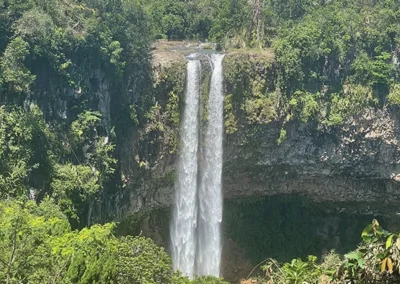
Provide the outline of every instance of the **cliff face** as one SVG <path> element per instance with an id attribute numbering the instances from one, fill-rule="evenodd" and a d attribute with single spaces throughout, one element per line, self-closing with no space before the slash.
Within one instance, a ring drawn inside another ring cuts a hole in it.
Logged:
<path id="1" fill-rule="evenodd" d="M 225 91 L 225 129 L 223 179 L 223 189 L 226 202 L 224 217 L 225 242 L 223 275 L 234 282 L 251 270 L 250 258 L 254 263 L 268 256 L 284 259 L 310 254 L 320 254 L 334 248 L 345 253 L 350 244 L 356 245 L 360 230 L 373 218 L 378 218 L 387 226 L 398 223 L 395 214 L 400 202 L 400 179 L 399 116 L 395 110 L 384 107 L 366 108 L 335 125 L 329 124 L 323 119 L 297 119 L 293 110 L 288 109 L 277 86 L 278 77 L 273 55 L 271 51 L 257 52 L 248 51 L 228 53 L 224 61 Z M 183 55 L 190 53 L 192 46 L 183 44 L 178 47 L 163 46 L 153 50 L 153 97 L 145 125 L 127 128 L 124 141 L 120 147 L 120 158 L 123 187 L 121 191 L 106 197 L 100 210 L 105 218 L 121 222 L 120 229 L 122 233 L 143 234 L 168 248 L 170 207 L 173 201 L 173 192 L 179 145 L 179 128 L 184 96 L 185 72 L 186 61 Z M 209 73 L 208 62 L 204 60 L 202 103 L 201 116 L 203 123 L 207 118 L 204 107 L 207 96 Z M 265 236 L 272 230 L 279 233 L 284 242 L 280 247 L 288 247 L 288 251 L 274 250 L 279 245 L 265 241 L 276 239 L 276 234 Z M 328 107 L 321 105 L 321 117 Z M 248 223 L 255 223 L 257 227 L 247 227 Z M 295 246 L 287 246 L 288 242 L 294 242 Z"/>
<path id="2" fill-rule="evenodd" d="M 279 123 L 273 122 L 268 125 L 254 128 L 252 135 L 248 135 L 251 130 L 244 130 L 240 133 L 227 137 L 225 151 L 224 188 L 226 198 L 235 198 L 243 196 L 287 194 L 297 193 L 306 195 L 316 202 L 324 202 L 363 203 L 368 204 L 361 211 L 372 212 L 372 208 L 380 212 L 389 212 L 397 206 L 400 200 L 399 133 L 398 115 L 385 109 L 367 109 L 360 117 L 351 118 L 344 126 L 327 129 L 319 129 L 320 125 L 316 123 L 306 123 L 292 122 L 287 125 L 287 138 L 278 146 L 276 141 L 279 137 Z"/>
<path id="3" fill-rule="evenodd" d="M 389 109 L 383 105 L 372 108 L 365 108 L 352 115 L 343 118 L 343 122 L 335 125 L 326 120 L 328 109 L 333 107 L 325 104 L 322 99 L 304 106 L 298 118 L 294 118 L 296 114 L 292 106 L 307 99 L 301 98 L 291 99 L 287 105 L 275 86 L 277 79 L 273 60 L 265 61 L 266 56 L 242 55 L 235 54 L 226 57 L 226 87 L 228 96 L 232 96 L 232 107 L 226 108 L 226 131 L 233 123 L 234 129 L 232 134 L 227 134 L 225 142 L 224 183 L 225 197 L 229 199 L 245 196 L 255 196 L 289 194 L 294 193 L 304 195 L 315 202 L 323 203 L 348 203 L 339 210 L 354 210 L 360 213 L 392 214 L 399 203 L 400 176 L 399 157 L 399 117 L 395 109 Z M 316 119 L 303 118 L 308 111 L 307 107 L 316 109 Z M 321 96 L 325 96 L 325 90 L 320 90 Z"/>
<path id="4" fill-rule="evenodd" d="M 355 210 L 359 213 L 372 213 L 387 214 L 392 213 L 400 202 L 400 179 L 399 118 L 395 110 L 383 107 L 365 109 L 359 114 L 348 118 L 341 125 L 331 126 L 315 121 L 303 122 L 296 120 L 287 120 L 280 109 L 279 94 L 275 87 L 276 75 L 272 53 L 263 54 L 247 52 L 228 54 L 225 59 L 226 94 L 225 111 L 226 136 L 224 146 L 224 165 L 223 182 L 225 199 L 232 199 L 253 196 L 263 196 L 289 194 L 298 194 L 305 195 L 315 202 L 364 204 L 364 206 L 347 206 L 339 210 Z M 154 52 L 153 68 L 155 73 L 155 90 L 157 94 L 149 121 L 144 130 L 140 130 L 138 136 L 130 141 L 134 155 L 122 157 L 122 164 L 128 180 L 126 192 L 120 198 L 128 201 L 118 205 L 119 216 L 125 216 L 145 209 L 170 207 L 173 196 L 174 167 L 178 152 L 179 130 L 179 115 L 183 98 L 185 61 L 182 53 L 162 50 Z M 285 133 L 282 139 L 282 129 Z"/>

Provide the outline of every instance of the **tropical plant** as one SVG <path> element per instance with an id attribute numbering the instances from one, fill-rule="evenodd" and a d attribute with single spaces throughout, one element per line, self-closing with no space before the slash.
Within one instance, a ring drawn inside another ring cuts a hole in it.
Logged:
<path id="1" fill-rule="evenodd" d="M 374 219 L 371 224 L 365 227 L 361 235 L 362 241 L 357 249 L 347 254 L 343 257 L 333 252 L 326 254 L 320 264 L 315 256 L 309 256 L 306 261 L 299 259 L 294 259 L 287 263 L 281 265 L 272 259 L 265 260 L 262 269 L 265 273 L 265 276 L 258 279 L 256 283 L 264 284 L 309 283 L 330 283 L 334 284 L 345 283 L 398 283 L 400 280 L 400 235 L 396 233 L 391 233 L 385 230 L 379 225 L 378 221 Z"/>
<path id="2" fill-rule="evenodd" d="M 77 231 L 72 231 L 67 218 L 50 199 L 46 198 L 39 206 L 32 201 L 25 202 L 8 199 L 0 202 L 0 279 L 2 283 L 134 283 L 168 283 L 180 284 L 189 283 L 188 279 L 173 272 L 171 260 L 163 249 L 154 244 L 151 240 L 141 237 L 125 237 L 118 239 L 113 235 L 114 224 L 97 225 Z"/>

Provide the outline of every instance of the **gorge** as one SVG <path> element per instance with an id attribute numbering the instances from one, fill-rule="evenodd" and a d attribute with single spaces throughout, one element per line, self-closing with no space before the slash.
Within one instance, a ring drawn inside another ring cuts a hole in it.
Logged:
<path id="1" fill-rule="evenodd" d="M 230 283 L 285 284 L 314 283 L 400 283 L 400 134 L 400 6 L 398 1 L 334 0 L 269 0 L 0 0 L 0 283 L 19 283 L 223 284 Z"/>
<path id="2" fill-rule="evenodd" d="M 276 142 L 281 136 L 282 121 L 276 118 L 278 110 L 273 102 L 274 96 L 263 98 L 263 108 L 258 110 L 257 116 L 251 118 L 248 108 L 259 99 L 258 92 L 267 92 L 275 89 L 276 71 L 272 55 L 248 52 L 232 53 L 225 55 L 223 72 L 225 81 L 224 119 L 225 123 L 223 168 L 223 189 L 225 198 L 223 227 L 225 252 L 222 253 L 222 274 L 231 281 L 245 276 L 252 266 L 244 255 L 251 251 L 252 263 L 263 260 L 266 253 L 284 259 L 310 253 L 320 255 L 332 248 L 345 252 L 349 246 L 354 246 L 362 227 L 374 217 L 378 217 L 381 223 L 394 228 L 398 221 L 392 217 L 396 212 L 398 203 L 395 160 L 398 155 L 397 116 L 389 109 L 365 109 L 363 113 L 350 119 L 340 128 L 320 124 L 290 121 L 284 125 L 287 137 L 280 143 Z M 163 223 L 169 224 L 169 208 L 174 202 L 173 195 L 175 171 L 174 167 L 175 155 L 161 153 L 151 170 L 146 171 L 145 182 L 135 187 L 129 198 L 131 203 L 119 205 L 117 213 L 123 216 L 138 215 L 140 224 L 134 232 L 150 236 L 159 243 L 168 247 L 169 240 L 168 229 Z M 154 50 L 154 69 L 161 74 L 167 71 L 170 80 L 174 80 L 177 70 L 185 70 L 184 51 L 177 42 L 170 50 L 162 48 Z M 200 128 L 207 123 L 207 107 L 211 70 L 207 58 L 200 58 L 203 85 L 200 89 Z M 256 230 L 268 234 L 268 226 L 275 226 L 286 232 L 283 238 L 293 240 L 291 245 L 281 243 L 277 252 L 272 249 L 281 240 L 266 240 L 264 235 L 256 235 Z M 170 131 L 166 128 L 162 135 L 162 141 L 170 141 Z M 162 153 L 167 153 L 172 145 L 160 143 Z M 232 133 L 228 133 L 233 124 L 237 130 Z M 257 121 L 256 126 L 250 126 L 251 120 Z M 238 94 L 247 89 L 245 97 Z M 139 213 L 145 207 L 149 213 Z M 272 214 L 271 218 L 262 219 L 268 214 Z M 234 113 L 234 124 L 230 119 Z M 259 226 L 266 226 L 262 231 Z M 232 254 L 227 255 L 227 248 Z M 387 204 L 383 208 L 381 202 Z"/>

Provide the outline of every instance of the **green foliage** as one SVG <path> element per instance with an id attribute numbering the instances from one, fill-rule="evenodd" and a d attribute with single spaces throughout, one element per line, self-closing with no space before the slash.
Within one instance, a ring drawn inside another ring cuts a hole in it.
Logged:
<path id="1" fill-rule="evenodd" d="M 162 106 L 157 103 L 149 110 L 149 112 L 145 114 L 145 116 L 148 121 L 147 127 L 146 128 L 146 132 L 149 133 L 154 131 L 155 132 L 163 132 L 164 130 L 164 126 L 161 119 L 161 115 L 162 115 L 161 111 L 161 107 Z"/>
<path id="2" fill-rule="evenodd" d="M 237 130 L 237 122 L 233 111 L 232 98 L 233 94 L 229 94 L 224 97 L 224 112 L 225 130 L 226 134 L 232 134 L 236 132 Z"/>
<path id="3" fill-rule="evenodd" d="M 2 198 L 9 197 L 20 197 L 28 195 L 28 186 L 44 186 L 50 179 L 49 175 L 54 161 L 54 157 L 52 153 L 52 148 L 58 144 L 55 141 L 55 136 L 45 123 L 42 114 L 37 107 L 33 107 L 30 111 L 25 112 L 20 109 L 16 109 L 8 112 L 5 107 L 0 107 L 0 194 Z M 44 192 L 47 189 L 43 188 Z"/>
<path id="4" fill-rule="evenodd" d="M 271 89 L 271 83 L 270 78 L 272 71 L 270 53 L 263 54 L 258 52 L 254 53 L 238 53 L 227 54 L 224 63 L 224 75 L 227 88 L 227 95 L 225 97 L 224 111 L 226 131 L 228 134 L 236 132 L 240 125 L 245 123 L 250 124 L 262 125 L 267 124 L 278 117 L 277 111 L 279 94 Z"/>
<path id="5" fill-rule="evenodd" d="M 290 262 L 283 265 L 282 267 L 283 277 L 289 281 L 290 283 L 297 284 L 303 283 L 304 281 L 315 282 L 317 281 L 319 275 L 317 268 L 316 262 L 317 258 L 314 256 L 308 256 L 307 261 L 308 262 L 304 262 L 300 259 L 295 259 Z"/>
<path id="6" fill-rule="evenodd" d="M 79 216 L 83 216 L 84 210 L 83 206 L 96 195 L 100 188 L 99 181 L 99 172 L 87 166 L 67 164 L 65 165 L 56 165 L 54 176 L 51 186 L 53 191 L 53 195 L 62 210 L 71 218 L 79 219 Z"/>
<path id="7" fill-rule="evenodd" d="M 35 79 L 35 78 L 24 64 L 26 58 L 29 53 L 28 44 L 22 37 L 17 37 L 8 44 L 3 56 L 0 60 L 0 67 L 2 79 L 1 81 L 9 85 L 9 88 L 17 93 L 25 91 L 28 91 L 30 86 Z"/>
<path id="8" fill-rule="evenodd" d="M 32 200 L 26 203 L 9 200 L 0 202 L 0 279 L 1 283 L 17 283 L 21 282 L 32 283 L 143 283 L 189 283 L 189 280 L 173 272 L 170 259 L 164 250 L 156 246 L 151 240 L 143 238 L 125 237 L 118 240 L 113 234 L 114 224 L 97 225 L 78 231 L 71 231 L 67 218 L 49 199 L 45 199 L 38 207 Z"/>
<path id="9" fill-rule="evenodd" d="M 331 283 L 335 284 L 344 283 L 398 283 L 400 278 L 400 242 L 399 235 L 386 231 L 380 227 L 378 221 L 374 219 L 371 224 L 364 228 L 361 235 L 362 242 L 355 251 L 345 254 L 343 258 L 332 252 L 326 255 L 321 263 L 317 263 L 317 258 L 313 256 L 309 256 L 306 262 L 299 259 L 294 259 L 290 262 L 280 265 L 275 261 L 268 258 L 262 268 L 265 273 L 265 277 L 258 279 L 259 283 L 312 283 Z"/>
<path id="10" fill-rule="evenodd" d="M 93 131 L 98 126 L 101 119 L 100 118 L 100 114 L 97 112 L 86 111 L 86 112 L 79 114 L 77 120 L 76 120 L 71 124 L 71 128 L 70 135 L 73 140 L 74 144 L 81 144 L 86 142 L 90 142 L 90 138 L 93 138 L 88 135 L 88 131 Z"/>
<path id="11" fill-rule="evenodd" d="M 379 281 L 384 282 L 390 280 L 395 281 L 400 279 L 399 259 L 400 253 L 400 243 L 398 240 L 398 234 L 393 234 L 385 230 L 379 225 L 378 221 L 374 219 L 371 224 L 365 227 L 361 235 L 363 241 L 356 250 L 345 255 L 345 263 L 341 272 L 341 277 L 363 282 Z"/>
<path id="12" fill-rule="evenodd" d="M 246 114 L 247 121 L 252 124 L 256 123 L 261 124 L 267 124 L 276 118 L 276 109 L 275 111 L 276 103 L 276 98 L 274 93 L 265 95 L 261 94 L 257 96 L 259 97 L 254 98 L 250 98 L 246 100 L 244 106 L 244 110 Z"/>
<path id="13" fill-rule="evenodd" d="M 111 141 L 114 137 L 115 134 L 112 129 L 109 136 L 100 136 L 99 134 L 103 128 L 101 122 L 101 115 L 97 112 L 86 111 L 78 115 L 78 119 L 72 122 L 69 134 L 69 139 L 71 148 L 70 149 L 76 161 L 76 158 L 79 163 L 84 163 L 92 168 L 92 171 L 99 171 L 101 182 L 106 182 L 115 171 L 117 160 L 112 156 L 115 146 Z M 76 153 L 79 153 L 81 158 L 76 157 Z"/>
<path id="14" fill-rule="evenodd" d="M 148 59 L 147 55 L 150 38 L 149 18 L 137 2 L 120 0 L 110 1 L 98 1 L 86 0 L 77 2 L 72 0 L 62 1 L 58 0 L 40 1 L 26 0 L 28 1 L 8 1 L 6 6 L 0 8 L 0 15 L 2 32 L 5 36 L 0 38 L 0 50 L 2 55 L 0 59 L 0 87 L 7 97 L 12 97 L 15 93 L 30 94 L 36 98 L 40 98 L 39 103 L 43 102 L 43 97 L 47 104 L 51 106 L 56 103 L 60 97 L 65 100 L 65 96 L 75 92 L 80 95 L 69 101 L 74 107 L 90 106 L 93 98 L 82 100 L 82 96 L 91 95 L 96 91 L 93 85 L 93 79 L 98 79 L 98 74 L 106 74 L 114 84 L 110 92 L 120 95 L 132 87 L 122 82 L 125 78 L 137 83 L 144 78 L 148 78 Z M 141 66 L 140 71 L 136 66 Z"/>
<path id="15" fill-rule="evenodd" d="M 57 270 L 61 268 L 56 265 L 49 257 L 51 254 L 51 245 L 54 239 L 68 232 L 70 229 L 68 221 L 49 200 L 44 201 L 39 207 L 32 201 L 25 203 L 7 200 L 0 203 L 0 248 L 1 252 L 0 263 L 0 280 L 4 283 L 16 283 L 20 281 L 34 283 L 40 283 L 48 279 L 57 279 Z"/>
<path id="16" fill-rule="evenodd" d="M 87 205 L 95 201 L 99 191 L 108 185 L 114 174 L 116 166 L 116 161 L 113 157 L 114 145 L 107 137 L 99 136 L 97 130 L 100 126 L 101 120 L 99 113 L 87 112 L 80 115 L 77 121 L 73 122 L 68 137 L 58 132 L 45 123 L 43 115 L 36 106 L 32 106 L 30 110 L 24 111 L 18 108 L 7 112 L 5 107 L 0 108 L 0 193 L 2 198 L 12 197 L 21 199 L 25 199 L 29 194 L 31 198 L 36 198 L 47 194 L 53 196 L 64 211 L 70 218 L 81 219 L 86 213 Z M 62 144 L 58 142 L 59 138 L 63 140 Z"/>
<path id="17" fill-rule="evenodd" d="M 317 263 L 317 257 L 311 255 L 307 257 L 307 262 L 300 259 L 294 259 L 290 262 L 286 263 L 281 266 L 275 261 L 271 259 L 267 260 L 265 265 L 262 266 L 262 269 L 265 273 L 265 278 L 260 279 L 261 283 L 274 283 L 278 284 L 291 283 L 295 284 L 310 283 L 341 283 L 335 280 L 335 274 L 337 269 L 342 265 L 342 261 L 339 255 L 335 254 L 333 251 L 324 256 L 322 263 Z"/>
<path id="18" fill-rule="evenodd" d="M 192 281 L 191 283 L 194 284 L 227 284 L 229 283 L 220 278 L 218 278 L 211 276 L 202 276 L 200 277 L 195 277 Z"/>
<path id="19" fill-rule="evenodd" d="M 207 38 L 212 19 L 210 13 L 211 7 L 207 6 L 207 1 L 196 1 L 192 0 L 186 1 L 172 0 L 164 0 L 158 1 L 152 0 L 144 2 L 143 4 L 151 19 L 153 35 L 156 38 L 180 39 L 197 38 Z"/>
<path id="20" fill-rule="evenodd" d="M 282 27 L 274 44 L 278 62 L 281 66 L 280 77 L 282 87 L 290 93 L 304 87 L 311 88 L 314 84 L 323 85 L 330 85 L 333 89 L 347 78 L 357 84 L 370 85 L 381 89 L 390 82 L 391 70 L 391 45 L 395 44 L 397 35 L 391 30 L 399 24 L 395 20 L 399 7 L 391 5 L 392 11 L 388 10 L 389 3 L 381 2 L 375 8 L 369 3 L 358 6 L 359 3 L 352 5 L 343 0 L 315 6 L 297 23 Z M 372 9 L 376 13 L 371 13 Z"/>
<path id="21" fill-rule="evenodd" d="M 99 113 L 87 111 L 78 115 L 78 119 L 71 124 L 65 149 L 64 155 L 70 158 L 73 163 L 54 164 L 53 168 L 52 179 L 50 185 L 52 195 L 63 211 L 68 217 L 80 222 L 84 221 L 79 219 L 86 215 L 87 205 L 91 206 L 98 196 L 99 191 L 105 188 L 113 177 L 115 170 L 117 161 L 113 156 L 115 145 L 109 141 L 112 138 L 97 135 L 101 129 L 101 117 Z"/>
<path id="22" fill-rule="evenodd" d="M 354 85 L 343 86 L 345 87 L 343 93 L 337 94 L 332 94 L 330 110 L 328 118 L 325 123 L 329 125 L 337 125 L 342 123 L 351 116 L 354 116 L 359 114 L 369 106 L 373 106 L 377 104 L 377 100 L 374 96 L 371 88 L 360 85 L 352 86 Z"/>
<path id="23" fill-rule="evenodd" d="M 172 125 L 176 127 L 179 127 L 180 118 L 179 109 L 179 97 L 176 93 L 172 92 L 169 95 L 168 103 L 166 107 L 166 110 L 169 116 L 169 120 Z"/>
<path id="24" fill-rule="evenodd" d="M 307 0 L 303 1 L 295 0 L 271 0 L 269 4 L 273 10 L 277 15 L 278 16 L 283 19 L 296 19 L 302 17 L 306 12 L 310 11 L 313 7 L 314 6 L 318 5 L 315 1 Z"/>
<path id="25" fill-rule="evenodd" d="M 249 7 L 245 1 L 241 0 L 223 0 L 218 2 L 215 13 L 215 21 L 213 21 L 210 31 L 210 37 L 215 40 L 219 42 L 232 42 L 233 47 L 244 47 L 247 42 L 248 33 L 247 28 L 248 20 L 247 16 L 249 12 Z"/>
<path id="26" fill-rule="evenodd" d="M 287 137 L 287 133 L 286 129 L 282 128 L 280 131 L 280 134 L 278 139 L 277 140 L 277 144 L 279 145 L 283 143 L 286 139 Z"/>
<path id="27" fill-rule="evenodd" d="M 155 70 L 152 93 L 153 98 L 149 105 L 153 106 L 144 114 L 144 119 L 138 121 L 141 128 L 140 144 L 139 148 L 146 148 L 150 145 L 155 145 L 151 147 L 158 148 L 160 152 L 158 156 L 165 154 L 176 154 L 178 150 L 180 115 L 184 90 L 185 78 L 186 62 L 183 60 L 169 64 L 161 65 L 159 70 Z M 139 168 L 149 168 L 156 162 L 157 154 L 145 157 L 143 154 L 142 161 L 137 160 Z"/>
<path id="28" fill-rule="evenodd" d="M 139 124 L 138 115 L 136 110 L 135 105 L 130 105 L 130 115 L 131 121 L 132 121 L 134 125 L 138 125 Z"/>
<path id="29" fill-rule="evenodd" d="M 388 101 L 389 105 L 398 106 L 400 106 L 400 84 L 394 84 L 391 88 L 388 97 Z"/>
<path id="30" fill-rule="evenodd" d="M 6 106 L 0 110 L 0 197 L 16 197 L 22 199 L 29 195 L 39 201 L 46 195 L 54 196 L 68 215 L 79 219 L 81 223 L 73 226 L 84 226 L 96 201 L 101 192 L 117 188 L 119 184 L 116 174 L 115 143 L 116 139 L 114 129 L 123 137 L 124 131 L 122 126 L 128 119 L 128 110 L 114 108 L 120 102 L 135 106 L 137 121 L 143 120 L 148 108 L 146 103 L 153 94 L 145 91 L 151 84 L 148 52 L 151 38 L 150 17 L 138 1 L 112 0 L 85 0 L 81 1 L 67 0 L 37 0 L 17 1 L 0 1 L 0 86 L 1 100 Z M 105 117 L 94 111 L 99 106 Z M 34 101 L 38 108 L 28 107 Z M 107 99 L 101 96 L 106 93 Z"/>
<path id="31" fill-rule="evenodd" d="M 277 85 L 281 91 L 284 99 L 281 108 L 291 111 L 295 107 L 300 107 L 294 117 L 303 121 L 324 117 L 323 120 L 329 125 L 337 125 L 342 123 L 350 117 L 360 114 L 364 108 L 375 106 L 378 102 L 382 103 L 389 93 L 389 104 L 394 101 L 394 95 L 390 95 L 398 81 L 398 68 L 392 62 L 397 53 L 392 47 L 398 46 L 399 40 L 398 27 L 399 5 L 389 1 L 378 1 L 375 6 L 370 2 L 352 1 L 343 0 L 339 1 L 314 3 L 310 1 L 303 2 L 295 1 L 284 1 L 280 3 L 271 2 L 273 10 L 284 22 L 277 31 L 277 36 L 273 41 L 273 45 L 276 56 L 278 71 L 278 78 Z M 300 106 L 305 103 L 306 109 Z M 287 19 L 297 19 L 292 21 Z"/>
<path id="32" fill-rule="evenodd" d="M 183 1 L 175 0 L 171 1 L 164 0 L 158 1 L 153 0 L 144 2 L 145 10 L 150 16 L 152 25 L 153 37 L 158 39 L 162 38 L 175 39 L 210 39 L 221 43 L 226 47 L 263 47 L 271 38 L 274 33 L 277 17 L 269 3 L 264 1 L 224 0 L 193 0 Z"/>
<path id="33" fill-rule="evenodd" d="M 124 237 L 118 246 L 118 260 L 119 270 L 117 283 L 138 283 L 152 283 L 156 284 L 161 283 L 178 283 L 179 275 L 174 275 L 174 279 L 171 279 L 173 273 L 171 268 L 172 266 L 171 260 L 163 249 L 161 249 L 150 240 L 148 239 L 142 238 Z"/>
<path id="34" fill-rule="evenodd" d="M 318 98 L 318 94 L 313 94 L 306 92 L 296 91 L 290 99 L 289 104 L 290 109 L 293 113 L 296 118 L 303 122 L 307 122 L 310 119 L 315 117 L 319 109 Z"/>

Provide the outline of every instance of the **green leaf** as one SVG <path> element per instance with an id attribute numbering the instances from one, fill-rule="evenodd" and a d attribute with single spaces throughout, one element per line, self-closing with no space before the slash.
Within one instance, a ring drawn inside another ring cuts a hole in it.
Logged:
<path id="1" fill-rule="evenodd" d="M 387 249 L 392 246 L 393 242 L 393 237 L 394 235 L 392 234 L 390 235 L 389 235 L 388 239 L 387 237 L 385 248 Z"/>
<path id="2" fill-rule="evenodd" d="M 364 239 L 366 237 L 370 236 L 372 233 L 372 224 L 370 224 L 366 226 L 363 230 L 361 236 Z"/>
<path id="3" fill-rule="evenodd" d="M 384 251 L 386 252 L 383 252 L 377 255 L 378 260 L 379 259 L 383 259 L 387 257 L 388 253 L 388 251 Z"/>
<path id="4" fill-rule="evenodd" d="M 361 259 L 361 256 L 359 252 L 355 251 L 351 252 L 347 254 L 343 255 L 346 256 L 344 257 L 350 260 L 357 260 Z"/>

